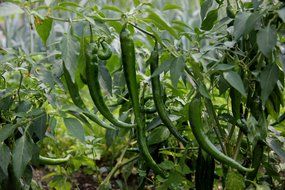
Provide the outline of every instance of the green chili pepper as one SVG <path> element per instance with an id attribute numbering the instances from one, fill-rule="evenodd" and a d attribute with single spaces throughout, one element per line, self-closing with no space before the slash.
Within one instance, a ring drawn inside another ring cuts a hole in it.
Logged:
<path id="1" fill-rule="evenodd" d="M 92 54 L 92 49 L 89 48 L 89 49 L 86 55 L 86 74 L 87 84 L 89 91 L 91 97 L 96 107 L 101 114 L 114 125 L 121 128 L 130 128 L 135 126 L 134 124 L 130 124 L 120 121 L 114 117 L 105 103 L 101 90 L 101 88 L 99 82 L 98 58 L 97 55 Z"/>
<path id="2" fill-rule="evenodd" d="M 104 60 L 108 60 L 112 55 L 112 51 L 110 45 L 106 42 L 104 41 L 99 44 L 103 47 L 102 48 L 100 47 L 98 51 L 98 55 L 99 59 Z"/>
<path id="3" fill-rule="evenodd" d="M 40 155 L 39 158 L 39 164 L 48 165 L 58 165 L 63 164 L 69 161 L 69 160 L 71 156 L 72 155 L 69 155 L 63 158 L 48 158 Z"/>
<path id="4" fill-rule="evenodd" d="M 122 55 L 122 61 L 124 74 L 127 86 L 129 92 L 132 105 L 135 116 L 135 120 L 137 124 L 137 137 L 140 150 L 145 160 L 149 166 L 153 169 L 155 173 L 159 174 L 164 177 L 165 177 L 164 171 L 158 166 L 152 157 L 148 149 L 147 142 L 146 143 L 145 127 L 144 122 L 142 118 L 139 100 L 137 80 L 136 79 L 136 66 L 135 49 L 133 40 L 130 35 L 130 33 L 126 27 L 126 25 L 124 25 L 120 33 L 120 39 Z"/>
<path id="5" fill-rule="evenodd" d="M 169 129 L 170 133 L 185 145 L 189 142 L 179 134 L 179 133 L 170 119 L 167 112 L 162 98 L 163 94 L 160 82 L 159 75 L 155 75 L 157 76 L 152 76 L 151 79 L 152 89 L 153 97 L 156 109 L 161 119 L 165 126 Z M 150 57 L 147 62 L 150 64 L 151 74 L 153 74 L 157 68 L 158 66 L 159 59 L 158 48 L 158 44 L 159 43 L 155 42 L 155 46 L 153 51 L 152 52 Z"/>
<path id="6" fill-rule="evenodd" d="M 248 172 L 253 171 L 253 169 L 251 168 L 246 168 L 244 167 L 239 163 L 233 159 L 227 156 L 218 150 L 212 142 L 211 142 L 203 131 L 202 126 L 203 125 L 201 116 L 202 114 L 202 103 L 200 98 L 195 97 L 190 103 L 189 108 L 189 118 L 191 126 L 192 132 L 201 148 L 209 154 L 213 156 L 214 158 L 222 163 L 227 165 L 238 170 Z"/>
<path id="7" fill-rule="evenodd" d="M 109 125 L 108 125 L 97 117 L 96 115 L 90 113 L 87 109 L 83 101 L 80 96 L 79 91 L 77 84 L 73 82 L 69 73 L 64 63 L 63 66 L 64 75 L 69 93 L 72 100 L 75 105 L 83 110 L 83 114 L 87 116 L 88 118 L 96 123 L 100 126 L 107 129 L 115 129 L 115 128 Z"/>

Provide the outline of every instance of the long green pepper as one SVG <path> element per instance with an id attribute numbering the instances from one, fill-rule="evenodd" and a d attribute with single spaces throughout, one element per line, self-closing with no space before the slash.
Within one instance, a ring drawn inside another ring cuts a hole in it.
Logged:
<path id="1" fill-rule="evenodd" d="M 222 163 L 227 165 L 240 171 L 250 172 L 253 171 L 253 168 L 247 168 L 243 166 L 239 163 L 233 159 L 227 156 L 218 150 L 212 142 L 211 142 L 203 131 L 202 126 L 202 120 L 201 116 L 202 112 L 202 103 L 200 98 L 195 98 L 190 102 L 189 109 L 189 119 L 192 131 L 192 132 L 201 148 L 209 154 L 213 156 L 214 158 Z"/>
<path id="2" fill-rule="evenodd" d="M 157 75 L 151 77 L 151 81 L 152 87 L 153 97 L 156 109 L 162 121 L 169 130 L 171 134 L 175 137 L 185 145 L 188 144 L 188 141 L 180 135 L 178 131 L 176 129 L 173 123 L 168 116 L 162 97 L 161 86 L 160 82 L 159 75 Z M 152 52 L 150 57 L 147 62 L 150 64 L 151 76 L 154 73 L 158 66 L 159 59 L 158 48 L 158 44 L 156 40 L 155 44 L 154 49 Z"/>
<path id="3" fill-rule="evenodd" d="M 140 103 L 139 102 L 138 87 L 136 77 L 136 66 L 135 49 L 133 40 L 130 35 L 130 33 L 126 27 L 126 25 L 124 25 L 120 33 L 120 39 L 122 55 L 122 61 L 124 74 L 127 86 L 129 92 L 137 126 L 137 131 L 136 129 L 137 134 L 138 144 L 141 152 L 148 165 L 153 169 L 155 173 L 159 174 L 164 177 L 165 177 L 165 173 L 164 172 L 157 164 L 152 157 L 149 151 L 148 146 L 146 141 L 145 128 L 143 120 L 141 113 Z"/>
<path id="4" fill-rule="evenodd" d="M 114 130 L 116 128 L 114 128 L 98 118 L 97 116 L 89 112 L 86 107 L 79 93 L 79 90 L 77 84 L 73 82 L 69 73 L 64 63 L 63 66 L 64 75 L 69 93 L 72 100 L 75 105 L 83 110 L 83 114 L 103 128 L 110 129 Z"/>
<path id="5" fill-rule="evenodd" d="M 87 84 L 89 91 L 91 97 L 96 107 L 101 114 L 114 125 L 121 128 L 131 128 L 135 126 L 134 124 L 131 124 L 123 122 L 115 118 L 105 103 L 104 99 L 102 94 L 98 76 L 99 75 L 98 64 L 98 59 L 97 55 L 93 55 L 92 53 L 92 49 L 89 49 L 86 56 L 86 74 Z"/>

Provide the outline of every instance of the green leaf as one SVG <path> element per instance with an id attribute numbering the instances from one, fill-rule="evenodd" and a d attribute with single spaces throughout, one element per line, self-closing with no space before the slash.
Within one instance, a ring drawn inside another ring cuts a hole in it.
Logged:
<path id="1" fill-rule="evenodd" d="M 174 9 L 178 10 L 182 10 L 181 6 L 180 6 L 176 4 L 174 4 L 166 3 L 163 8 L 164 12 L 166 10 L 173 10 Z"/>
<path id="2" fill-rule="evenodd" d="M 272 29 L 269 24 L 266 28 L 260 30 L 257 34 L 257 43 L 260 50 L 266 57 L 269 57 L 271 53 L 276 45 L 277 41 L 277 34 L 276 30 Z"/>
<path id="3" fill-rule="evenodd" d="M 159 11 L 155 11 L 152 9 L 147 9 L 148 14 L 147 19 L 155 24 L 159 29 L 163 30 L 167 30 L 170 34 L 176 38 L 178 38 L 178 36 L 175 31 L 170 25 L 163 17 Z"/>
<path id="4" fill-rule="evenodd" d="M 262 15 L 258 13 L 252 13 L 248 18 L 246 21 L 246 25 L 243 35 L 245 35 L 249 33 L 255 28 L 256 24 L 262 17 Z"/>
<path id="5" fill-rule="evenodd" d="M 164 126 L 159 126 L 161 127 L 158 127 L 152 130 L 148 137 L 148 145 L 151 145 L 160 143 L 166 140 L 167 140 L 170 135 L 170 133 L 168 129 Z"/>
<path id="6" fill-rule="evenodd" d="M 12 134 L 17 127 L 19 127 L 19 125 L 17 124 L 12 125 L 10 124 L 5 124 L 7 125 L 3 125 L 0 129 L 0 143 L 2 142 L 12 135 Z"/>
<path id="7" fill-rule="evenodd" d="M 169 70 L 172 63 L 173 62 L 175 61 L 175 58 L 171 57 L 172 58 L 168 59 L 158 66 L 156 70 L 154 72 L 151 77 L 154 77 L 161 74 L 163 72 L 167 72 Z"/>
<path id="8" fill-rule="evenodd" d="M 224 72 L 223 75 L 224 79 L 234 88 L 240 92 L 243 96 L 246 96 L 246 93 L 243 82 L 239 74 L 233 71 L 227 71 L 229 72 Z"/>
<path id="9" fill-rule="evenodd" d="M 284 144 L 279 141 L 276 139 L 275 139 L 268 137 L 266 140 L 267 143 L 270 148 L 283 160 L 285 160 L 285 155 Z"/>
<path id="10" fill-rule="evenodd" d="M 166 160 L 164 161 L 158 165 L 165 170 L 170 170 L 174 168 L 175 166 L 175 165 L 172 161 L 168 160 Z"/>
<path id="11" fill-rule="evenodd" d="M 243 35 L 246 30 L 247 25 L 246 24 L 247 20 L 251 14 L 247 12 L 239 12 L 236 16 L 234 23 L 234 34 L 235 40 L 237 40 Z"/>
<path id="12" fill-rule="evenodd" d="M 69 32 L 68 34 L 64 35 L 61 41 L 60 48 L 62 52 L 62 59 L 64 62 L 68 71 L 71 76 L 72 81 L 75 82 L 75 79 L 77 67 L 78 62 L 77 62 L 79 55 L 80 48 L 79 44 L 74 37 L 73 38 Z"/>
<path id="13" fill-rule="evenodd" d="M 43 19 L 45 20 L 40 19 L 39 17 L 35 17 L 35 21 L 34 22 L 36 29 L 37 32 L 41 38 L 45 46 L 46 44 L 46 42 L 50 34 L 51 29 L 52 27 L 53 19 L 49 18 L 50 17 Z"/>
<path id="14" fill-rule="evenodd" d="M 173 62 L 172 67 L 170 69 L 171 81 L 174 87 L 178 87 L 177 86 L 179 79 L 183 73 L 184 72 L 185 64 L 184 58 L 181 56 L 179 57 L 174 61 L 176 62 Z"/>
<path id="15" fill-rule="evenodd" d="M 7 94 L 9 95 L 5 95 L 5 96 L 0 98 L 0 110 L 3 111 L 8 111 L 12 105 L 13 103 L 13 95 L 11 94 Z"/>
<path id="16" fill-rule="evenodd" d="M 64 123 L 67 128 L 71 134 L 73 136 L 77 138 L 82 141 L 86 140 L 85 139 L 84 130 L 82 124 L 77 119 L 73 118 L 64 118 Z"/>
<path id="17" fill-rule="evenodd" d="M 13 150 L 13 159 L 12 157 L 13 163 L 13 169 L 16 177 L 19 178 L 22 176 L 25 170 L 27 165 L 32 158 L 34 150 L 35 145 L 30 138 L 25 135 L 22 136 L 22 137 L 18 139 L 15 143 L 15 146 Z"/>
<path id="18" fill-rule="evenodd" d="M 273 90 L 278 80 L 278 74 L 279 70 L 277 65 L 273 64 L 269 64 L 271 65 L 267 65 L 265 69 L 261 72 L 260 76 L 261 94 L 261 99 L 264 106 L 266 102 L 267 101 L 269 96 Z"/>
<path id="19" fill-rule="evenodd" d="M 140 3 L 140 0 L 133 0 L 133 2 L 136 8 Z"/>
<path id="20" fill-rule="evenodd" d="M 42 140 L 45 136 L 45 133 L 48 126 L 47 123 L 47 114 L 44 112 L 41 116 L 34 120 L 29 128 L 30 135 L 31 134 L 35 133 L 34 134 L 40 139 L 38 140 Z"/>
<path id="21" fill-rule="evenodd" d="M 283 7 L 283 8 L 277 11 L 279 16 L 282 20 L 284 23 L 285 21 L 285 7 Z"/>
<path id="22" fill-rule="evenodd" d="M 208 31 L 212 29 L 218 18 L 218 10 L 220 9 L 215 9 L 213 10 L 212 10 L 208 13 L 206 17 L 203 21 L 202 24 L 201 29 L 204 30 Z"/>
<path id="23" fill-rule="evenodd" d="M 213 0 L 206 0 L 202 3 L 201 7 L 200 16 L 201 14 L 201 18 L 203 21 L 208 11 L 212 6 L 213 2 Z"/>
<path id="24" fill-rule="evenodd" d="M 0 17 L 9 16 L 16 14 L 20 14 L 25 12 L 17 5 L 9 2 L 2 2 L 4 3 L 0 3 Z"/>
<path id="25" fill-rule="evenodd" d="M 225 189 L 230 190 L 243 190 L 245 189 L 245 185 L 243 176 L 237 172 L 236 172 L 232 170 L 230 170 L 227 174 L 225 185 Z"/>
<path id="26" fill-rule="evenodd" d="M 8 176 L 8 166 L 10 162 L 11 158 L 10 154 L 10 150 L 8 146 L 4 143 L 0 143 L 0 167 L 1 171 L 6 175 L 4 176 Z"/>
<path id="27" fill-rule="evenodd" d="M 206 87 L 203 83 L 199 81 L 198 84 L 198 90 L 200 93 L 202 95 L 206 98 L 211 99 L 210 95 L 207 88 Z"/>

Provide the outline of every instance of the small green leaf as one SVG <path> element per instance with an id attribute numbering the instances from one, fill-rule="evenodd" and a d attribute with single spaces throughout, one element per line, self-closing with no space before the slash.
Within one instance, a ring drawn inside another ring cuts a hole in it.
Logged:
<path id="1" fill-rule="evenodd" d="M 86 140 L 85 139 L 84 130 L 82 124 L 77 119 L 73 118 L 64 118 L 64 123 L 67 128 L 71 134 L 73 136 L 77 138 L 82 141 Z"/>
<path id="2" fill-rule="evenodd" d="M 210 95 L 205 85 L 199 81 L 198 84 L 198 90 L 200 93 L 202 95 L 206 98 L 210 99 Z"/>
<path id="3" fill-rule="evenodd" d="M 152 130 L 148 137 L 148 145 L 151 145 L 160 143 L 166 140 L 167 140 L 170 135 L 170 133 L 168 129 L 164 126 L 159 126 L 161 127 L 158 127 Z"/>
<path id="4" fill-rule="evenodd" d="M 171 58 L 165 61 L 157 67 L 157 68 L 152 75 L 152 77 L 154 77 L 161 74 L 163 72 L 167 72 L 169 70 L 172 63 L 173 61 L 174 63 L 175 58 L 171 57 Z"/>
<path id="5" fill-rule="evenodd" d="M 164 12 L 166 10 L 173 10 L 174 9 L 178 10 L 182 10 L 181 6 L 180 6 L 176 4 L 174 4 L 166 3 L 163 8 Z"/>
<path id="6" fill-rule="evenodd" d="M 174 87 L 177 87 L 178 82 L 180 77 L 182 76 L 185 66 L 185 62 L 183 57 L 181 56 L 179 57 L 174 61 L 176 62 L 173 62 L 172 67 L 170 69 L 171 81 Z"/>
<path id="7" fill-rule="evenodd" d="M 213 10 L 212 10 L 208 13 L 206 17 L 203 21 L 202 24 L 201 29 L 204 30 L 208 31 L 212 29 L 218 18 L 218 10 L 220 9 L 215 9 Z"/>
<path id="8" fill-rule="evenodd" d="M 265 69 L 261 72 L 260 76 L 261 94 L 261 98 L 263 105 L 265 105 L 267 100 L 269 96 L 273 90 L 278 80 L 278 75 L 279 71 L 278 66 L 274 64 L 269 64 L 271 65 L 267 65 Z"/>
<path id="9" fill-rule="evenodd" d="M 246 30 L 247 26 L 246 24 L 247 20 L 251 14 L 247 12 L 239 12 L 236 16 L 234 23 L 234 34 L 235 40 L 237 40 L 243 35 Z"/>
<path id="10" fill-rule="evenodd" d="M 7 176 L 8 176 L 8 166 L 10 162 L 11 157 L 10 154 L 10 150 L 8 146 L 4 143 L 0 143 L 0 171 L 1 169 L 3 173 Z"/>
<path id="11" fill-rule="evenodd" d="M 37 32 L 41 38 L 45 46 L 46 44 L 46 42 L 50 34 L 51 29 L 52 27 L 53 19 L 49 18 L 46 18 L 43 20 L 38 17 L 35 17 L 35 21 L 34 22 L 36 29 Z"/>
<path id="12" fill-rule="evenodd" d="M 25 170 L 27 165 L 32 158 L 34 150 L 36 145 L 34 144 L 30 138 L 25 135 L 22 136 L 22 137 L 17 140 L 16 140 L 14 149 L 13 150 L 13 159 L 12 157 L 13 163 L 13 169 L 16 177 L 19 178 L 22 176 Z"/>
<path id="13" fill-rule="evenodd" d="M 225 189 L 230 190 L 243 190 L 245 189 L 245 185 L 243 176 L 237 172 L 236 172 L 232 170 L 230 170 L 227 174 L 225 185 Z"/>
<path id="14" fill-rule="evenodd" d="M 61 41 L 60 48 L 62 52 L 62 59 L 64 62 L 68 71 L 71 76 L 73 82 L 75 82 L 75 79 L 77 67 L 80 48 L 79 44 L 74 37 L 73 38 L 69 32 L 68 34 L 64 35 Z"/>
<path id="15" fill-rule="evenodd" d="M 159 164 L 160 167 L 166 170 L 170 170 L 174 168 L 175 166 L 175 165 L 172 161 L 168 160 L 166 160 Z"/>
<path id="16" fill-rule="evenodd" d="M 260 30 L 257 34 L 257 43 L 260 50 L 266 57 L 269 57 L 271 53 L 276 45 L 277 41 L 277 34 L 276 30 L 272 29 L 269 24 L 266 28 Z"/>
<path id="17" fill-rule="evenodd" d="M 224 72 L 223 75 L 224 79 L 234 88 L 240 92 L 243 96 L 246 96 L 246 93 L 243 82 L 239 74 L 233 71 L 227 71 L 229 72 Z"/>
<path id="18" fill-rule="evenodd" d="M 166 20 L 164 20 L 163 16 L 161 14 L 158 10 L 156 11 L 153 9 L 147 9 L 148 15 L 147 19 L 155 24 L 159 29 L 163 30 L 167 30 L 170 34 L 176 38 L 178 38 L 178 36 L 175 31 Z"/>
<path id="19" fill-rule="evenodd" d="M 25 12 L 17 5 L 13 3 L 7 2 L 2 2 L 4 3 L 0 3 L 0 17 L 9 16 L 16 14 L 20 14 Z"/>

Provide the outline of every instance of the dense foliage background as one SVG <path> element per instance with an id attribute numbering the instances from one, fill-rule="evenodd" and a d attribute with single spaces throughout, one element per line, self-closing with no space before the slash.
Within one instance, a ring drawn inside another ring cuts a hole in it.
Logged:
<path id="1" fill-rule="evenodd" d="M 285 2 L 274 0 L 254 0 L 250 1 L 232 0 L 155 0 L 151 1 L 133 0 L 60 1 L 52 0 L 16 0 L 0 2 L 0 189 L 174 189 L 285 189 L 285 138 L 284 78 L 285 68 Z M 90 41 L 105 42 L 110 45 L 112 56 L 106 60 L 98 60 L 99 80 L 104 99 L 114 117 L 127 123 L 136 123 L 132 101 L 126 85 L 124 70 L 122 66 L 120 32 L 126 22 L 134 40 L 136 56 L 136 77 L 145 134 L 147 142 L 147 148 L 158 165 L 167 175 L 162 176 L 155 172 L 144 158 L 138 144 L 137 128 L 123 129 L 115 126 L 105 119 L 93 103 L 86 81 L 86 54 Z M 253 172 L 237 171 L 227 163 L 219 162 L 217 157 L 205 149 L 193 131 L 194 121 L 189 112 L 189 105 L 196 97 L 202 105 L 202 110 L 196 107 L 197 118 L 202 118 L 202 125 L 198 126 L 221 153 L 232 158 L 247 168 L 254 168 Z M 151 79 L 160 76 L 161 96 L 169 117 L 176 130 L 188 142 L 182 143 L 174 137 L 159 115 L 154 99 Z M 64 73 L 68 73 L 72 82 L 77 86 L 86 108 L 82 110 L 74 100 Z M 151 74 L 148 60 L 154 48 L 156 40 L 159 45 L 159 67 Z M 51 158 L 63 158 L 63 163 L 55 166 L 41 160 L 41 156 Z M 106 125 L 100 126 L 94 116 Z"/>

